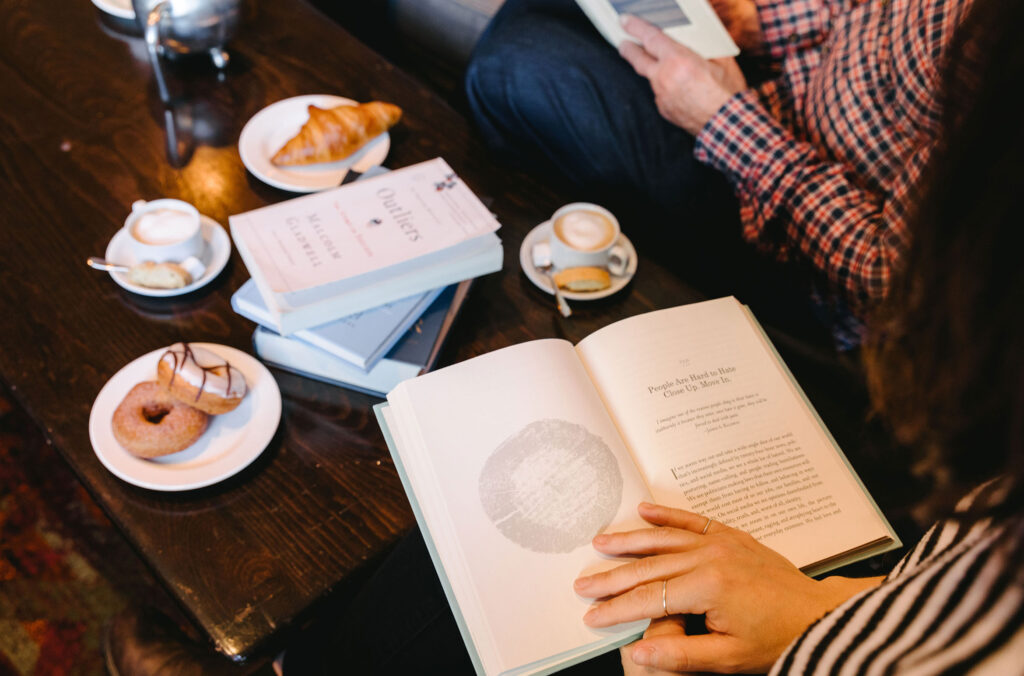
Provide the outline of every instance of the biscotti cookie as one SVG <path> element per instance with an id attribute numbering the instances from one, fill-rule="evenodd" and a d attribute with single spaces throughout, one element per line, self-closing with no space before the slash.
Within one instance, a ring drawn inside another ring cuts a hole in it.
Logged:
<path id="1" fill-rule="evenodd" d="M 611 284 L 610 273 L 605 269 L 597 267 L 576 267 L 563 270 L 554 275 L 554 281 L 560 288 L 574 292 L 593 292 L 607 289 Z"/>

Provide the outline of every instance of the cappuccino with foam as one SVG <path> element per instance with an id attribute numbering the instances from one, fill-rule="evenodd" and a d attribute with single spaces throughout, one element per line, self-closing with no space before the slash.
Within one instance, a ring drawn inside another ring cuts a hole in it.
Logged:
<path id="1" fill-rule="evenodd" d="M 618 233 L 617 229 L 610 219 L 602 213 L 591 209 L 582 208 L 565 212 L 555 220 L 553 226 L 555 235 L 571 248 L 583 251 L 598 251 L 612 244 L 617 237 Z"/>
<path id="2" fill-rule="evenodd" d="M 188 258 L 200 256 L 205 246 L 199 212 L 192 204 L 174 199 L 160 199 L 147 202 L 141 200 L 134 203 L 124 226 L 128 236 L 127 241 L 135 261 L 170 262 L 180 263 Z"/>
<path id="3" fill-rule="evenodd" d="M 142 214 L 135 222 L 132 229 L 132 235 L 143 244 L 154 245 L 165 245 L 174 244 L 192 236 L 195 230 L 195 215 L 176 209 L 160 208 Z"/>
<path id="4" fill-rule="evenodd" d="M 562 270 L 575 267 L 607 267 L 614 275 L 619 266 L 614 262 L 624 260 L 622 247 L 618 245 L 620 234 L 619 223 L 613 214 L 599 205 L 579 202 L 566 205 L 557 210 L 551 219 L 551 236 L 549 241 L 552 262 L 557 269 Z"/>

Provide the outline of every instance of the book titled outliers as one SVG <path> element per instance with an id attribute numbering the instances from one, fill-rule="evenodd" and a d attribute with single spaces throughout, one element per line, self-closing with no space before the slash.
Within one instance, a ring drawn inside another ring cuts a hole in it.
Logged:
<path id="1" fill-rule="evenodd" d="M 495 233 L 501 225 L 445 161 L 437 158 L 340 187 L 229 217 L 232 238 L 266 306 L 270 324 L 284 335 L 501 269 L 502 245 Z"/>

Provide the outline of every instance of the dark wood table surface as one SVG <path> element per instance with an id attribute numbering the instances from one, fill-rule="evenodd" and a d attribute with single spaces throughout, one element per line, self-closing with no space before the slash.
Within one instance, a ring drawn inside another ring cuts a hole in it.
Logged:
<path id="1" fill-rule="evenodd" d="M 184 493 L 163 493 L 133 487 L 110 474 L 95 456 L 88 437 L 89 408 L 104 383 L 125 364 L 145 353 L 180 340 L 218 342 L 251 352 L 252 324 L 230 311 L 229 297 L 249 277 L 237 253 L 210 286 L 184 297 L 152 300 L 123 291 L 105 274 L 85 267 L 86 256 L 102 254 L 135 200 L 171 197 L 188 201 L 226 227 L 230 215 L 293 197 L 247 175 L 236 150 L 239 131 L 252 115 L 277 99 L 320 92 L 395 102 L 406 114 L 393 133 L 388 166 L 398 167 L 442 155 L 479 195 L 492 198 L 505 246 L 504 270 L 478 281 L 441 358 L 445 364 L 527 339 L 560 335 L 575 341 L 617 318 L 698 298 L 675 274 L 641 254 L 639 275 L 625 291 L 606 301 L 580 308 L 570 322 L 559 319 L 550 298 L 536 290 L 518 268 L 518 248 L 526 232 L 574 195 L 557 194 L 541 182 L 496 166 L 464 119 L 422 85 L 395 68 L 301 0 L 264 0 L 258 3 L 230 47 L 232 62 L 221 80 L 205 60 L 172 63 L 168 71 L 173 100 L 168 109 L 159 97 L 142 40 L 83 0 L 6 0 L 0 16 L 0 307 L 0 377 L 188 613 L 224 654 L 240 659 L 258 652 L 267 641 L 380 557 L 415 523 L 371 410 L 377 399 L 275 371 L 285 402 L 279 431 L 261 457 L 245 471 L 213 487 Z M 177 148 L 168 149 L 167 114 L 192 123 L 192 132 L 179 128 Z"/>

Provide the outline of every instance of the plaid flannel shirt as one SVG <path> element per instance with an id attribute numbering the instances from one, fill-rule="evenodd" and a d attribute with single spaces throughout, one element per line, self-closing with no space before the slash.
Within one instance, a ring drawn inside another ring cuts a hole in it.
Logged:
<path id="1" fill-rule="evenodd" d="M 936 139 L 940 113 L 937 97 L 943 55 L 971 0 L 756 0 L 764 39 L 764 53 L 779 75 L 757 88 L 737 94 L 709 121 L 697 138 L 695 157 L 726 174 L 739 197 L 744 237 L 783 259 L 802 258 L 822 272 L 856 312 L 885 295 L 895 262 L 907 246 L 907 196 L 921 174 Z"/>

